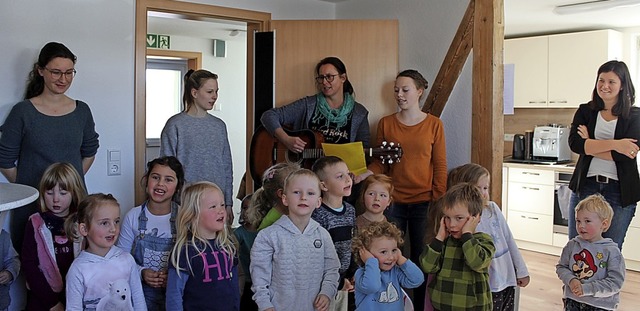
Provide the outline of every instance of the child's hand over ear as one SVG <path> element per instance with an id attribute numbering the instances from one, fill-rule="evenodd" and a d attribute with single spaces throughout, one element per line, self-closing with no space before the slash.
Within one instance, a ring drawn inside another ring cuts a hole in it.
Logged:
<path id="1" fill-rule="evenodd" d="M 407 258 L 403 256 L 401 249 L 397 249 L 396 258 L 396 263 L 399 267 L 407 262 Z"/>
<path id="2" fill-rule="evenodd" d="M 367 260 L 374 257 L 371 252 L 366 249 L 364 247 L 359 250 L 359 254 L 362 261 L 362 262 L 366 263 Z"/>
<path id="3" fill-rule="evenodd" d="M 445 223 L 444 217 L 442 217 L 440 221 L 440 223 L 437 235 L 436 234 L 436 239 L 437 239 L 442 242 L 447 238 L 449 234 Z"/>
<path id="4" fill-rule="evenodd" d="M 480 215 L 475 215 L 473 216 L 469 216 L 465 224 L 463 225 L 462 230 L 462 234 L 467 233 L 472 233 L 472 234 L 476 232 L 476 228 L 480 221 Z"/>

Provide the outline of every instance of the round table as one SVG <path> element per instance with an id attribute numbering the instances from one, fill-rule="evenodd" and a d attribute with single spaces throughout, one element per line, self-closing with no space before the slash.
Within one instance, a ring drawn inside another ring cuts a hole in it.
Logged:
<path id="1" fill-rule="evenodd" d="M 38 198 L 39 194 L 37 190 L 30 186 L 12 183 L 0 183 L 0 230 L 3 226 L 6 215 L 6 211 L 26 205 L 34 201 Z"/>

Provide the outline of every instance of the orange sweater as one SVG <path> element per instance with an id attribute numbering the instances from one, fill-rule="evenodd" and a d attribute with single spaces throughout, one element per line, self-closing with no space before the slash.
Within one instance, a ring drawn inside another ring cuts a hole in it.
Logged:
<path id="1" fill-rule="evenodd" d="M 394 201 L 400 203 L 414 203 L 430 201 L 441 197 L 446 190 L 447 176 L 447 167 L 444 128 L 441 120 L 430 114 L 421 122 L 412 126 L 403 125 L 394 114 L 381 118 L 378 124 L 376 146 L 380 146 L 383 141 L 399 143 L 403 150 L 403 155 L 401 162 L 383 166 L 379 160 L 375 160 L 369 165 L 369 169 L 375 173 L 384 173 L 392 177 L 395 190 L 393 196 Z"/>

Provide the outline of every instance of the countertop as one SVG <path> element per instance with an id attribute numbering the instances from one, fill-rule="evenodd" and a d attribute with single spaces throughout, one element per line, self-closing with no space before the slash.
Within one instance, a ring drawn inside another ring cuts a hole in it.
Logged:
<path id="1" fill-rule="evenodd" d="M 507 167 L 526 168 L 542 169 L 563 172 L 568 172 L 572 173 L 574 170 L 575 163 L 555 164 L 531 164 L 519 163 L 503 162 L 503 166 Z"/>

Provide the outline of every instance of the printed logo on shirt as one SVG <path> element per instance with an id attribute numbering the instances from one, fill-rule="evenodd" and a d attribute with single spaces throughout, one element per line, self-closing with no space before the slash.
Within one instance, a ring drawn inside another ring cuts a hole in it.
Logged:
<path id="1" fill-rule="evenodd" d="M 575 262 L 572 266 L 572 270 L 576 276 L 580 280 L 585 280 L 590 278 L 594 276 L 598 269 L 593 256 L 587 249 L 583 249 L 578 254 L 574 254 L 573 258 Z"/>
<path id="2" fill-rule="evenodd" d="M 214 256 L 208 256 L 204 253 L 201 253 L 200 255 L 203 261 L 204 273 L 203 283 L 213 282 L 215 280 L 210 276 L 217 275 L 216 281 L 227 279 L 231 279 L 232 276 L 233 258 L 228 257 L 226 252 L 212 251 L 210 254 Z M 209 263 L 207 258 L 214 259 L 215 263 Z M 220 253 L 222 256 L 222 260 L 220 260 Z M 213 270 L 213 273 L 210 272 Z"/>
<path id="3" fill-rule="evenodd" d="M 319 239 L 315 239 L 313 243 L 314 247 L 318 249 L 322 247 L 322 241 Z"/>
<path id="4" fill-rule="evenodd" d="M 386 291 L 381 292 L 378 302 L 383 303 L 391 303 L 395 302 L 399 300 L 399 295 L 398 290 L 394 287 L 392 283 L 390 282 L 387 287 Z"/>

